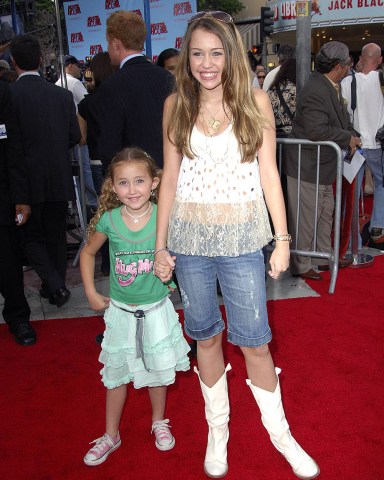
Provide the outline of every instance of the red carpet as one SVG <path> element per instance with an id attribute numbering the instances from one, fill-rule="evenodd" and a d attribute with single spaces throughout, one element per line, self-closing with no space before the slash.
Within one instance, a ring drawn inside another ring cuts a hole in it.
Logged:
<path id="1" fill-rule="evenodd" d="M 171 452 L 158 452 L 150 432 L 151 418 L 147 392 L 130 389 L 121 427 L 122 445 L 104 464 L 94 468 L 84 466 L 82 459 L 88 448 L 88 442 L 102 435 L 104 431 L 104 388 L 99 380 L 98 347 L 94 339 L 102 327 L 102 319 L 94 317 L 34 322 L 39 340 L 36 346 L 23 348 L 14 343 L 4 324 L 0 326 L 1 360 L 1 401 L 2 421 L 0 441 L 0 478 L 12 480 L 46 480 L 69 479 L 77 480 L 164 479 L 197 480 L 206 478 L 202 470 L 207 430 L 203 410 L 203 403 L 196 376 L 192 371 L 179 375 L 176 385 L 169 388 L 167 415 L 171 420 L 177 445 Z M 326 480 L 379 480 L 384 478 L 383 401 L 383 352 L 384 330 L 383 312 L 384 302 L 383 276 L 384 258 L 376 258 L 373 267 L 365 269 L 347 269 L 340 271 L 334 296 L 327 294 L 328 281 L 310 283 L 322 297 L 269 302 L 270 321 L 274 336 L 271 347 L 276 364 L 282 368 L 281 381 L 287 417 L 295 437 L 320 465 L 320 478 Z M 245 382 L 246 376 L 241 354 L 231 345 L 225 344 L 226 359 L 234 366 L 229 375 L 231 413 L 228 480 L 290 480 L 296 478 L 285 460 L 272 446 L 261 424 L 257 407 Z"/>

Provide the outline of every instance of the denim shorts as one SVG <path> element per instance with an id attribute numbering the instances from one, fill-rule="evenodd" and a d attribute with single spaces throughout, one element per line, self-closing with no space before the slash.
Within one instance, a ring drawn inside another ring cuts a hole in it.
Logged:
<path id="1" fill-rule="evenodd" d="M 227 340 L 235 345 L 249 347 L 257 347 L 269 343 L 272 337 L 268 321 L 266 305 L 265 274 L 264 256 L 261 249 L 256 252 L 236 257 L 210 257 L 185 255 L 172 252 L 176 257 L 176 267 L 175 272 L 179 285 L 183 304 L 185 320 L 185 330 L 188 336 L 196 340 L 206 340 L 225 330 L 225 325 L 220 311 L 217 293 L 217 278 L 219 281 L 225 305 L 227 320 Z"/>

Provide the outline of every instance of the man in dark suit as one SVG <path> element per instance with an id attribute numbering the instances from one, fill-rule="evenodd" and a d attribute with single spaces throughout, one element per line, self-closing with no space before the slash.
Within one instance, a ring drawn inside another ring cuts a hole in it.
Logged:
<path id="1" fill-rule="evenodd" d="M 345 150 L 350 147 L 353 155 L 360 144 L 360 138 L 356 136 L 349 121 L 346 108 L 339 96 L 339 83 L 349 71 L 349 51 L 346 45 L 333 41 L 324 45 L 316 56 L 315 70 L 299 94 L 296 109 L 296 115 L 293 122 L 292 137 L 314 141 L 333 141 Z M 303 146 L 301 155 L 300 204 L 299 235 L 298 250 L 311 251 L 314 240 L 314 220 L 313 215 L 316 199 L 317 147 Z M 331 249 L 331 236 L 333 220 L 334 198 L 332 185 L 336 176 L 336 153 L 331 147 L 322 147 L 320 156 L 319 205 L 317 224 L 317 250 L 329 253 Z M 287 158 L 285 169 L 287 176 L 288 208 L 288 218 L 294 246 L 296 226 L 298 175 L 298 154 L 297 147 L 287 148 Z M 291 273 L 306 279 L 321 280 L 322 276 L 313 269 L 311 257 L 292 255 L 291 260 Z M 330 269 L 326 260 L 316 259 L 316 265 L 321 270 Z M 351 261 L 339 260 L 339 267 L 347 266 Z"/>
<path id="2" fill-rule="evenodd" d="M 104 173 L 115 154 L 125 147 L 138 146 L 150 154 L 161 169 L 163 165 L 162 118 L 164 101 L 174 88 L 174 76 L 165 69 L 153 64 L 144 57 L 142 53 L 146 36 L 146 27 L 142 18 L 138 14 L 121 10 L 111 14 L 107 20 L 107 31 L 108 51 L 112 65 L 119 66 L 119 70 L 100 85 L 98 92 L 98 104 L 90 108 L 92 116 L 99 121 L 100 135 L 98 143 L 98 150 Z M 96 339 L 100 343 L 102 334 Z"/>
<path id="3" fill-rule="evenodd" d="M 120 70 L 115 74 L 104 81 L 99 90 L 99 100 L 98 111 L 94 116 L 100 120 L 99 154 L 105 170 L 115 154 L 123 148 L 134 145 L 142 148 L 154 158 L 160 168 L 163 164 L 162 119 L 163 105 L 166 98 L 172 91 L 174 84 L 174 76 L 164 69 L 154 65 L 145 58 L 142 53 L 146 36 L 145 23 L 141 17 L 133 13 L 121 10 L 113 13 L 107 18 L 107 29 L 108 51 L 113 65 L 120 65 Z"/>
<path id="4" fill-rule="evenodd" d="M 22 245 L 31 265 L 42 280 L 41 297 L 48 297 L 51 304 L 55 304 L 59 307 L 68 301 L 70 292 L 65 285 L 67 258 L 66 235 L 66 220 L 68 201 L 76 199 L 69 153 L 69 149 L 79 141 L 81 136 L 76 114 L 72 93 L 47 82 L 39 76 L 38 69 L 42 61 L 41 50 L 38 40 L 31 35 L 16 36 L 11 43 L 11 51 L 12 61 L 19 76 L 19 80 L 10 86 L 27 167 L 31 208 L 31 216 L 28 222 L 20 228 Z"/>
<path id="5" fill-rule="evenodd" d="M 29 190 L 25 163 L 18 133 L 13 116 L 9 86 L 4 82 L 0 82 L 0 292 L 4 299 L 3 317 L 15 339 L 20 345 L 27 346 L 36 343 L 36 335 L 29 322 L 30 314 L 30 309 L 24 294 L 22 259 L 22 254 L 17 233 L 17 227 L 26 223 L 30 214 L 29 199 Z M 12 149 L 10 140 L 15 140 Z"/>

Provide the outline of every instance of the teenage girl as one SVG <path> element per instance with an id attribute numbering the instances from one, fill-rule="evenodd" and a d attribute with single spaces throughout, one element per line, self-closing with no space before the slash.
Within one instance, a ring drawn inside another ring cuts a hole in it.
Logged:
<path id="1" fill-rule="evenodd" d="M 103 383 L 107 389 L 106 398 L 106 431 L 84 457 L 85 464 L 91 466 L 99 465 L 115 450 L 121 445 L 119 428 L 122 411 L 126 398 L 127 384 L 132 382 L 135 388 L 147 387 L 152 407 L 152 431 L 155 435 L 157 448 L 164 451 L 174 448 L 175 440 L 169 429 L 169 420 L 165 419 L 166 387 L 175 382 L 175 372 L 189 370 L 188 345 L 183 336 L 181 326 L 169 296 L 171 285 L 163 282 L 153 274 L 153 259 L 155 252 L 156 220 L 157 206 L 154 202 L 160 180 L 155 161 L 140 148 L 126 148 L 117 154 L 112 161 L 102 188 L 98 211 L 90 223 L 88 240 L 81 253 L 81 273 L 87 298 L 93 310 L 106 310 L 104 318 L 106 327 L 99 360 L 104 366 L 101 371 Z M 111 269 L 110 280 L 110 296 L 106 297 L 96 291 L 94 280 L 95 255 L 108 238 L 109 242 Z"/>
<path id="2" fill-rule="evenodd" d="M 227 372 L 231 365 L 225 366 L 222 345 L 222 333 L 225 327 L 217 301 L 216 282 L 218 277 L 226 308 L 228 341 L 238 346 L 244 356 L 248 377 L 246 381 L 260 409 L 262 420 L 274 445 L 290 463 L 296 476 L 302 479 L 311 479 L 319 475 L 319 468 L 312 458 L 299 446 L 292 436 L 283 409 L 278 378 L 268 346 L 272 337 L 268 322 L 266 304 L 263 247 L 272 239 L 266 205 L 273 221 L 276 245 L 270 259 L 270 276 L 275 279 L 288 268 L 290 236 L 287 231 L 285 208 L 275 157 L 275 139 L 274 118 L 268 96 L 262 89 L 252 89 L 249 65 L 242 41 L 230 15 L 224 12 L 201 12 L 190 17 L 176 72 L 176 93 L 166 99 L 164 111 L 164 167 L 159 202 L 155 264 L 155 273 L 165 282 L 171 277 L 170 269 L 174 268 L 181 289 L 187 335 L 198 341 L 197 353 L 200 385 L 205 402 L 205 413 L 209 428 L 204 468 L 207 475 L 216 478 L 224 476 L 228 469 L 227 459 L 228 425 L 230 411 L 227 384 Z M 249 439 L 260 449 L 258 439 Z"/>

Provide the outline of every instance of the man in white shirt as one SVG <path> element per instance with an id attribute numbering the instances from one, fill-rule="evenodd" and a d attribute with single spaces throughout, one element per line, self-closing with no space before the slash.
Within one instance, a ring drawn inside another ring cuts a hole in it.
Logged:
<path id="1" fill-rule="evenodd" d="M 76 107 L 88 92 L 80 80 L 82 76 L 82 64 L 78 61 L 76 57 L 71 55 L 64 56 L 64 63 L 68 90 L 72 92 L 74 100 Z M 63 79 L 59 78 L 55 85 L 57 85 L 65 88 L 66 86 Z"/>
<path id="2" fill-rule="evenodd" d="M 378 248 L 384 241 L 384 180 L 383 176 L 384 170 L 384 153 L 379 142 L 375 138 L 377 131 L 384 126 L 384 97 L 382 92 L 378 68 L 382 61 L 381 49 L 379 45 L 371 43 L 364 46 L 361 53 L 360 60 L 362 67 L 362 71 L 355 74 L 356 82 L 356 105 L 352 110 L 353 75 L 347 76 L 341 83 L 342 96 L 348 101 L 348 110 L 355 130 L 361 133 L 362 153 L 374 179 L 374 193 L 373 210 L 370 223 L 371 240 L 370 246 Z M 360 188 L 364 170 L 364 165 L 358 174 L 357 181 Z"/>

